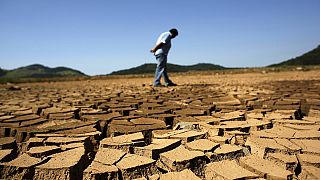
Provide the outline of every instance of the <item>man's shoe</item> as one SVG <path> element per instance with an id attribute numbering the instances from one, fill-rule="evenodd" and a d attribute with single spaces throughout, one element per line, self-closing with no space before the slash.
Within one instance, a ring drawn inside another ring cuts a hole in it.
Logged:
<path id="1" fill-rule="evenodd" d="M 160 84 L 157 84 L 153 85 L 153 87 L 164 87 L 164 85 Z"/>
<path id="2" fill-rule="evenodd" d="M 173 83 L 170 83 L 166 84 L 166 86 L 177 86 L 177 84 Z"/>

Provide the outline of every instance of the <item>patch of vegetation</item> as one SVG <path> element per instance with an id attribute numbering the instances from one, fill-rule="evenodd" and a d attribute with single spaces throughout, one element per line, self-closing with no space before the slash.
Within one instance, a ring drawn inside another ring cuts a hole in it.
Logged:
<path id="1" fill-rule="evenodd" d="M 7 72 L 8 71 L 1 68 L 0 69 L 0 77 L 5 75 Z"/>

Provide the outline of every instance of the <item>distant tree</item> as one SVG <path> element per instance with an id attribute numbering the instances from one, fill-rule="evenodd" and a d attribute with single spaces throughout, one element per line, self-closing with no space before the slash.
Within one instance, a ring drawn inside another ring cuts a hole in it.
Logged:
<path id="1" fill-rule="evenodd" d="M 4 76 L 6 74 L 6 70 L 5 70 L 1 68 L 0 69 L 0 76 Z"/>

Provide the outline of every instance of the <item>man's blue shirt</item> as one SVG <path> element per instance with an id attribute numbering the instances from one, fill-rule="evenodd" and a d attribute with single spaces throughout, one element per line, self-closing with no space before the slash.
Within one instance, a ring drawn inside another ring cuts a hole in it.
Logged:
<path id="1" fill-rule="evenodd" d="M 168 55 L 169 51 L 171 47 L 171 42 L 172 36 L 170 32 L 165 32 L 161 34 L 157 40 L 156 44 L 159 45 L 157 44 L 163 43 L 163 46 L 155 52 L 155 55 L 162 54 Z"/>

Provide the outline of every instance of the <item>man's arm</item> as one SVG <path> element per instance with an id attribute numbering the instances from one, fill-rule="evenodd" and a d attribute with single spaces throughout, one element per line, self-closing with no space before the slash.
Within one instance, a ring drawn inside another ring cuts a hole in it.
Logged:
<path id="1" fill-rule="evenodd" d="M 152 53 L 154 53 L 163 46 L 164 43 L 160 42 L 162 43 L 157 44 L 157 45 L 149 51 Z"/>

